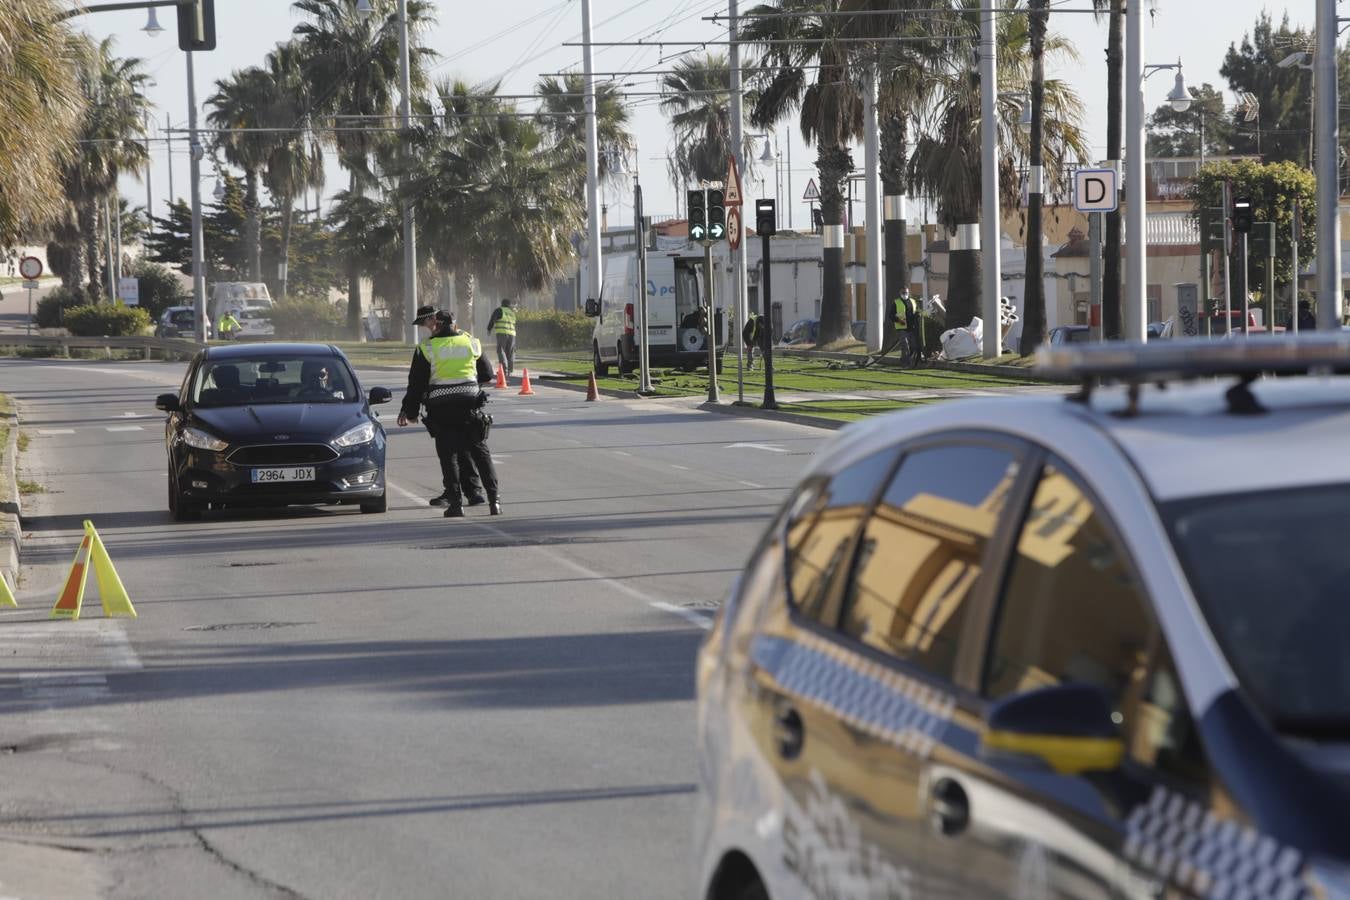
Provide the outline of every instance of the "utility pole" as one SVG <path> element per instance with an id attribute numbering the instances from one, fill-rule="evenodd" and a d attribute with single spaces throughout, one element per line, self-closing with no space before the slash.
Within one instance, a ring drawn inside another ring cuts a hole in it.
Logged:
<path id="1" fill-rule="evenodd" d="M 1142 3 L 1130 2 L 1126 10 L 1126 53 L 1124 102 L 1126 119 L 1126 158 L 1128 165 L 1125 181 L 1126 193 L 1126 265 L 1125 292 L 1121 306 L 1125 341 L 1141 342 L 1146 341 L 1146 249 L 1145 166 L 1143 76 L 1144 33 Z"/>
<path id="2" fill-rule="evenodd" d="M 412 204 L 405 194 L 402 204 L 404 283 L 404 332 L 406 342 L 411 345 L 417 343 L 417 326 L 410 324 L 417 306 L 418 287 L 416 253 L 416 231 Z M 410 51 L 406 0 L 398 0 L 397 11 L 399 32 L 400 82 L 401 93 L 400 116 L 401 126 L 406 134 L 411 127 Z M 348 336 L 358 340 L 364 332 L 360 331 Z M 467 330 L 472 330 L 473 322 L 463 323 Z M 406 187 L 406 173 L 402 180 Z M 362 328 L 358 321 L 356 329 Z"/>
<path id="3" fill-rule="evenodd" d="M 205 274 L 204 245 L 200 189 L 200 162 L 205 150 L 200 143 L 197 127 L 197 107 L 193 59 L 194 51 L 186 51 L 189 112 L 190 179 L 192 249 L 192 270 L 196 339 L 202 343 L 206 343 L 208 331 L 204 278 Z"/>
<path id="4" fill-rule="evenodd" d="M 756 200 L 756 230 L 762 240 L 761 265 L 761 300 L 762 314 L 768 317 L 766 326 L 761 329 L 762 356 L 764 365 L 765 386 L 761 409 L 770 410 L 778 409 L 775 396 L 773 374 L 773 333 L 771 277 L 771 237 L 776 231 L 776 202 L 765 199 Z"/>
<path id="5" fill-rule="evenodd" d="M 172 205 L 176 198 L 173 185 L 173 159 L 171 117 L 166 112 L 164 133 L 166 143 L 167 159 L 168 185 L 168 205 Z"/>
<path id="6" fill-rule="evenodd" d="M 717 353 L 717 323 L 715 299 L 715 279 L 713 275 L 711 252 L 713 240 L 704 240 L 704 269 L 707 291 L 707 340 L 709 380 L 708 403 L 720 403 L 720 390 L 717 377 L 716 357 Z"/>
<path id="7" fill-rule="evenodd" d="M 1290 306 L 1291 328 L 1296 335 L 1299 330 L 1298 314 L 1299 290 L 1299 245 L 1301 238 L 1302 225 L 1301 220 L 1301 205 L 1296 199 L 1293 204 L 1293 214 L 1291 226 L 1292 268 L 1291 302 Z"/>
<path id="8" fill-rule="evenodd" d="M 653 391 L 650 377 L 648 311 L 646 236 L 647 232 L 642 188 L 635 174 L 634 185 L 635 236 L 639 285 L 638 290 L 640 324 L 638 328 L 640 377 L 639 393 L 648 394 Z"/>
<path id="9" fill-rule="evenodd" d="M 1317 0 L 1315 30 L 1314 88 L 1316 92 L 1316 149 L 1318 324 L 1319 330 L 1338 330 L 1341 326 L 1342 292 L 1340 248 L 1341 240 L 1339 213 L 1339 147 L 1337 47 L 1338 23 L 1336 0 Z"/>
<path id="10" fill-rule="evenodd" d="M 146 224 L 147 228 L 146 232 L 147 240 L 153 230 L 152 181 L 151 177 L 150 142 L 150 134 L 152 130 L 153 119 L 147 110 L 145 121 L 147 133 L 145 145 L 147 157 L 145 170 L 146 188 Z"/>
<path id="11" fill-rule="evenodd" d="M 879 352 L 883 346 L 886 292 L 883 281 L 882 262 L 882 229 L 879 149 L 880 145 L 877 108 L 878 96 L 878 78 L 876 65 L 870 65 L 865 76 L 864 110 L 865 136 L 865 189 L 866 221 L 865 242 L 867 261 L 867 305 L 866 344 L 870 352 Z"/>
<path id="12" fill-rule="evenodd" d="M 998 357 L 1001 347 L 1001 329 L 999 323 L 999 296 L 1001 288 L 1001 269 L 999 179 L 997 164 L 997 119 L 995 106 L 997 87 L 996 32 L 995 7 L 991 4 L 980 7 L 981 33 L 979 59 L 980 66 L 981 126 L 982 217 L 979 233 L 983 251 L 982 313 L 983 323 L 983 354 L 986 359 Z M 963 245 L 962 249 L 973 249 Z"/>
<path id="13" fill-rule="evenodd" d="M 736 249 L 732 251 L 734 294 L 733 303 L 735 327 L 732 338 L 737 343 L 738 403 L 744 403 L 744 348 L 739 334 L 748 318 L 748 272 L 746 254 L 744 217 L 737 214 L 734 226 L 739 233 L 727 236 Z M 738 42 L 738 0 L 728 0 L 728 29 L 729 41 L 731 141 L 737 173 L 745 173 L 742 79 L 740 67 L 740 46 Z"/>
<path id="14" fill-rule="evenodd" d="M 602 284 L 600 230 L 600 215 L 598 195 L 598 139 L 596 117 L 596 101 L 594 85 L 591 10 L 591 0 L 581 0 L 583 26 L 582 39 L 583 63 L 583 96 L 585 117 L 587 220 L 589 270 L 588 299 L 600 298 Z"/>

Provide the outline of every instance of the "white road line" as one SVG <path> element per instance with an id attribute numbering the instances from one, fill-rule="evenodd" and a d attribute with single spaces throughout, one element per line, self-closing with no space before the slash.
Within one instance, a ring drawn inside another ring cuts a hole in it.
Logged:
<path id="1" fill-rule="evenodd" d="M 616 455 L 627 457 L 631 457 L 633 455 L 625 451 L 617 450 L 611 451 Z"/>
<path id="2" fill-rule="evenodd" d="M 676 464 L 669 464 L 671 468 L 683 471 L 689 471 L 692 470 L 688 467 Z"/>
<path id="3" fill-rule="evenodd" d="M 763 485 L 757 484 L 753 482 L 742 480 L 738 480 L 738 483 L 745 486 L 758 489 L 763 488 Z"/>
<path id="4" fill-rule="evenodd" d="M 148 414 L 144 413 L 130 411 L 126 411 L 121 414 L 121 418 L 137 418 L 148 417 Z"/>
<path id="5" fill-rule="evenodd" d="M 753 449 L 777 453 L 789 453 L 789 450 L 774 445 L 754 443 L 733 443 L 724 447 L 724 449 L 735 449 L 740 448 Z"/>
<path id="6" fill-rule="evenodd" d="M 45 436 L 64 435 L 74 434 L 76 433 L 74 429 L 39 429 L 37 434 Z"/>
<path id="7" fill-rule="evenodd" d="M 109 426 L 105 428 L 109 432 L 126 432 L 141 431 L 143 430 L 142 426 L 136 425 L 129 425 L 127 426 Z"/>
<path id="8" fill-rule="evenodd" d="M 569 443 L 577 445 L 582 445 L 583 442 L 577 439 L 566 437 L 561 437 L 560 440 Z"/>
<path id="9" fill-rule="evenodd" d="M 525 408 L 520 411 L 523 412 L 535 415 L 550 415 L 547 412 L 539 410 L 529 408 Z"/>
<path id="10" fill-rule="evenodd" d="M 651 607 L 675 614 L 706 630 L 711 628 L 711 619 L 635 588 L 615 578 L 609 577 L 546 547 L 537 545 L 523 548 L 544 555 L 556 563 L 588 578 L 603 582 L 621 593 L 645 603 Z M 515 536 L 478 520 L 469 520 L 468 524 L 485 530 L 504 540 L 515 541 Z M 424 499 L 387 480 L 387 488 L 404 497 L 420 504 L 425 503 Z"/>

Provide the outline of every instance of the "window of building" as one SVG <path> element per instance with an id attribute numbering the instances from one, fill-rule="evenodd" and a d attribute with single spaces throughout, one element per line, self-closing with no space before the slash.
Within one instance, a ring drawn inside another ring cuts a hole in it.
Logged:
<path id="1" fill-rule="evenodd" d="M 1118 714 L 1123 710 L 1132 691 L 1136 696 L 1145 675 L 1154 628 L 1150 610 L 1129 565 L 1093 501 L 1061 463 L 1053 461 L 1045 466 L 1021 529 L 1002 594 L 986 665 L 984 690 L 993 699 L 1061 683 L 1086 684 L 1101 688 Z"/>
<path id="2" fill-rule="evenodd" d="M 841 629 L 848 635 L 883 652 L 910 661 L 941 677 L 951 678 L 957 654 L 957 640 L 966 611 L 967 600 L 978 580 L 987 541 L 992 536 L 1017 472 L 1017 460 L 1010 451 L 993 447 L 948 445 L 922 449 L 906 456 L 868 521 L 859 549 L 846 599 Z"/>
<path id="3" fill-rule="evenodd" d="M 800 612 L 809 618 L 832 626 L 836 618 L 829 602 L 835 585 L 851 555 L 855 535 L 870 504 L 884 483 L 898 455 L 898 449 L 893 448 L 868 457 L 848 467 L 827 481 L 823 480 L 804 487 L 790 514 L 786 540 L 789 596 Z"/>

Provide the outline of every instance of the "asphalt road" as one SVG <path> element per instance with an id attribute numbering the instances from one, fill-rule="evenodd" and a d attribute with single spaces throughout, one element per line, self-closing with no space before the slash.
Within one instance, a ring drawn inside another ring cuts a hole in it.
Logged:
<path id="1" fill-rule="evenodd" d="M 0 361 L 0 388 L 18 400 L 31 441 L 20 476 L 46 483 L 50 493 L 29 498 L 21 609 L 0 614 L 0 895 L 80 897 L 685 897 L 690 893 L 694 759 L 693 657 L 704 628 L 763 526 L 827 432 L 798 426 L 697 412 L 687 402 L 584 402 L 580 394 L 538 386 L 535 398 L 503 392 L 491 406 L 506 516 L 445 520 L 424 501 L 440 489 L 433 447 L 422 427 L 396 428 L 396 405 L 382 407 L 390 433 L 391 511 L 378 517 L 351 510 L 208 514 L 202 523 L 174 524 L 167 517 L 162 418 L 151 406 L 156 393 L 177 387 L 183 364 Z M 140 615 L 137 620 L 103 619 L 92 583 L 81 622 L 51 622 L 46 618 L 87 517 L 95 522 Z M 365 385 L 386 384 L 401 394 L 401 372 L 363 373 Z"/>

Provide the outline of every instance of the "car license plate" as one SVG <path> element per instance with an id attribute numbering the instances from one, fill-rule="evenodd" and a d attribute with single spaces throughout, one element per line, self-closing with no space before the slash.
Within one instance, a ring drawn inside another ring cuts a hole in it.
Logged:
<path id="1" fill-rule="evenodd" d="M 307 467 L 290 467 L 256 468 L 252 469 L 252 483 L 315 481 L 315 467 L 309 466 Z"/>

